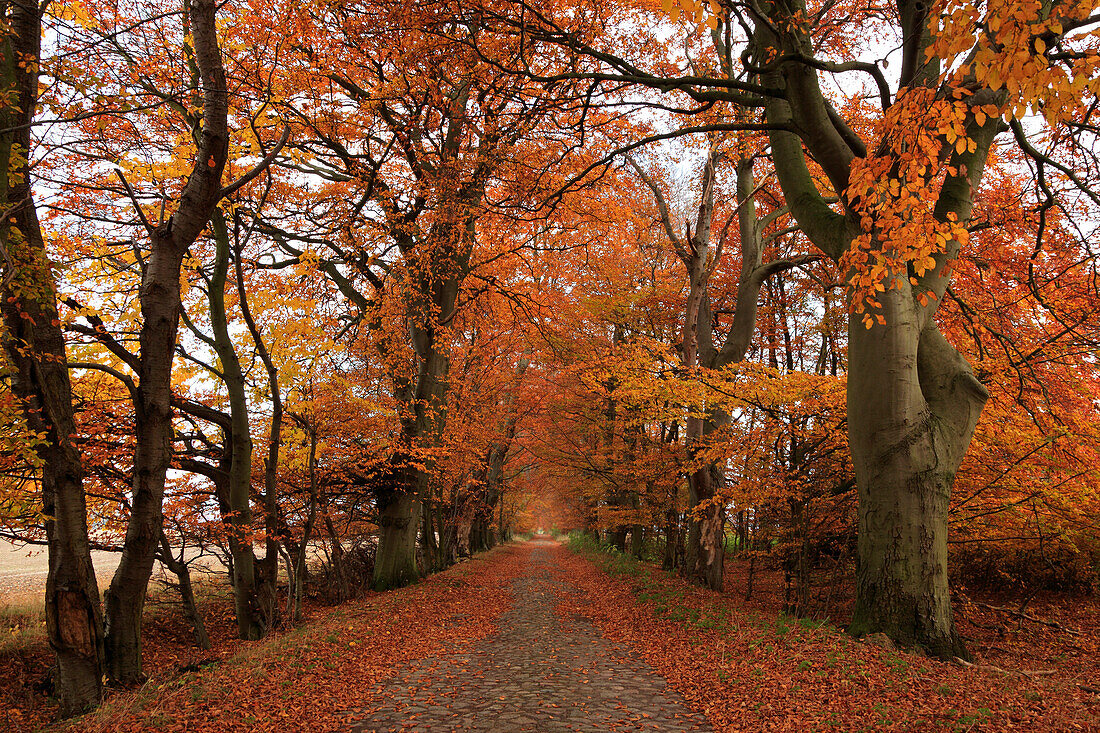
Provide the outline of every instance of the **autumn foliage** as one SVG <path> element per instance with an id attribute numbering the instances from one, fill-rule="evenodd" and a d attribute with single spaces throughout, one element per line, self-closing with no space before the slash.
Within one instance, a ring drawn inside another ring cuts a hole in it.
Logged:
<path id="1" fill-rule="evenodd" d="M 727 563 L 746 571 L 745 597 L 770 592 L 792 617 L 827 618 L 948 660 L 971 653 L 954 624 L 951 588 L 1095 594 L 1100 553 L 1100 279 L 1094 229 L 1100 202 L 1096 91 L 1100 46 L 1096 3 L 938 0 L 932 3 L 525 0 L 190 3 L 57 1 L 35 11 L 4 2 L 0 49 L 4 350 L 0 383 L 0 536 L 51 548 L 47 611 L 65 715 L 97 705 L 103 680 L 129 687 L 142 681 L 142 610 L 154 562 L 172 574 L 198 645 L 210 645 L 190 577 L 215 566 L 232 588 L 234 634 L 251 641 L 301 624 L 313 606 L 407 585 L 525 532 L 574 532 L 729 596 Z M 103 611 L 88 548 L 122 553 Z M 629 636 L 630 618 L 603 605 L 591 612 L 613 633 Z M 467 603 L 428 585 L 423 603 Z M 374 661 L 352 654 L 371 680 Z M 406 622 L 430 628 L 427 610 Z M 753 585 L 770 572 L 780 586 Z"/>

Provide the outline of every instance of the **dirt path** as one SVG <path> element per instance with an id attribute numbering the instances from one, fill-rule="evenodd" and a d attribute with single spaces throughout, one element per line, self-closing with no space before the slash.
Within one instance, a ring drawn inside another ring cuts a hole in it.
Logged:
<path id="1" fill-rule="evenodd" d="M 480 731 L 510 733 L 525 731 L 710 731 L 703 718 L 689 710 L 675 691 L 647 664 L 623 646 L 603 639 L 589 621 L 576 617 L 564 617 L 556 612 L 560 598 L 580 591 L 556 567 L 554 556 L 564 551 L 556 542 L 532 541 L 524 574 L 512 583 L 513 605 L 499 620 L 497 631 L 465 654 L 418 660 L 399 669 L 395 677 L 370 697 L 363 709 L 348 712 L 349 726 L 352 731 Z"/>

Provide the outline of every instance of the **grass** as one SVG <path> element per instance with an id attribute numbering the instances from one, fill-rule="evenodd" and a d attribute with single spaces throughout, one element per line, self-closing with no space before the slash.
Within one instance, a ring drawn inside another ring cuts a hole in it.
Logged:
<path id="1" fill-rule="evenodd" d="M 44 601 L 41 595 L 28 593 L 6 601 L 0 608 L 0 656 L 14 653 L 32 646 L 44 643 L 46 638 L 45 628 Z"/>
<path id="2" fill-rule="evenodd" d="M 1024 680 L 939 662 L 909 651 L 889 651 L 866 646 L 849 637 L 833 620 L 800 617 L 780 611 L 781 585 L 773 582 L 769 601 L 747 604 L 735 590 L 720 594 L 686 587 L 685 582 L 644 562 L 627 557 L 590 537 L 571 536 L 568 547 L 615 581 L 593 583 L 589 589 L 598 624 L 614 633 L 624 633 L 645 654 L 642 631 L 662 641 L 654 649 L 686 649 L 696 666 L 671 665 L 669 669 L 695 694 L 705 690 L 708 710 L 716 711 L 717 728 L 752 729 L 762 720 L 792 715 L 782 701 L 798 693 L 802 730 L 954 730 L 999 729 L 1012 723 L 1029 730 L 1092 730 L 1097 719 L 1094 698 L 1080 694 L 1078 682 L 1092 683 L 1095 641 L 1065 634 L 1033 634 L 1007 640 L 982 633 L 983 625 L 965 626 L 973 648 L 998 649 L 992 663 L 1010 670 L 1044 668 L 1073 657 L 1077 665 L 1055 676 Z M 1071 610 L 1088 618 L 1094 605 L 1075 600 Z M 664 674 L 662 658 L 647 657 Z M 765 568 L 758 579 L 769 579 Z"/>

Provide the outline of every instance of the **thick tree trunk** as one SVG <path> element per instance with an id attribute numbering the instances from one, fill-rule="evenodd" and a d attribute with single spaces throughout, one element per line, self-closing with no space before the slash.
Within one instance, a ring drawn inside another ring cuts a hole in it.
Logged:
<path id="1" fill-rule="evenodd" d="M 684 564 L 681 573 L 685 578 L 713 590 L 722 590 L 724 567 L 724 508 L 716 500 L 723 477 L 713 465 L 705 465 L 691 474 L 689 481 L 689 504 L 692 515 L 689 519 Z"/>
<path id="2" fill-rule="evenodd" d="M 22 401 L 28 428 L 46 435 L 46 441 L 35 450 L 42 461 L 41 481 L 49 560 L 45 597 L 46 633 L 57 662 L 61 715 L 78 715 L 100 704 L 104 658 L 103 627 L 98 587 L 90 557 L 81 456 L 71 441 L 75 426 L 65 347 L 57 311 L 55 286 L 31 192 L 30 133 L 37 99 L 41 28 L 40 6 L 34 2 L 2 2 L 0 9 L 6 27 L 0 37 L 0 87 L 15 90 L 16 98 L 0 108 L 0 198 L 0 247 L 6 255 L 2 275 L 3 345 L 12 367 L 10 374 L 12 392 Z"/>
<path id="3" fill-rule="evenodd" d="M 644 548 L 644 525 L 636 524 L 631 526 L 631 534 L 630 553 L 632 557 L 639 559 L 642 557 Z"/>
<path id="4" fill-rule="evenodd" d="M 398 482 L 378 495 L 380 524 L 378 557 L 374 569 L 373 584 L 376 589 L 399 587 L 419 578 L 415 560 L 417 535 L 421 524 L 424 500 L 428 497 L 434 469 L 434 458 L 415 455 L 417 449 L 430 451 L 439 445 L 446 422 L 449 361 L 439 340 L 439 326 L 422 323 L 424 316 L 420 311 L 450 314 L 453 310 L 460 282 L 459 275 L 454 273 L 439 284 L 429 282 L 419 285 L 425 302 L 410 304 L 408 318 L 412 343 L 419 362 L 416 380 L 398 384 L 396 392 L 405 414 L 402 438 L 408 448 L 408 453 L 394 458 L 403 464 L 393 473 Z M 429 542 L 429 561 L 436 548 L 434 534 L 424 533 L 424 539 Z M 445 258 L 438 266 L 446 270 L 458 263 Z"/>
<path id="5" fill-rule="evenodd" d="M 30 200 L 14 212 L 15 226 L 5 226 L 3 246 L 22 271 L 16 276 L 42 293 L 36 300 L 13 294 L 11 288 L 3 288 L 4 343 L 7 356 L 15 368 L 11 371 L 12 391 L 22 400 L 28 427 L 47 436 L 46 443 L 35 449 L 42 462 L 41 481 L 49 560 L 45 600 L 47 635 L 57 658 L 62 712 L 68 717 L 98 705 L 101 693 L 103 629 L 98 587 L 90 559 L 81 457 L 71 441 L 74 430 L 71 391 L 59 323 L 48 266 L 38 266 L 46 261 Z M 22 263 L 25 252 L 33 258 Z"/>
<path id="6" fill-rule="evenodd" d="M 106 635 L 109 676 L 115 682 L 124 686 L 142 681 L 140 630 L 144 603 L 162 527 L 162 504 L 166 475 L 172 456 L 171 366 L 177 331 L 180 302 L 179 282 L 182 253 L 155 243 L 141 285 L 140 302 L 143 321 L 140 336 L 142 358 L 139 367 L 138 398 L 135 404 L 136 449 L 134 459 L 133 498 L 121 560 L 105 596 L 107 621 Z"/>
<path id="7" fill-rule="evenodd" d="M 437 530 L 437 512 L 432 503 L 422 502 L 421 515 L 420 548 L 424 559 L 425 572 L 430 574 L 443 569 L 443 565 L 440 544 L 440 534 Z"/>
<path id="8" fill-rule="evenodd" d="M 888 302 L 887 324 L 867 330 L 855 316 L 849 328 L 849 356 L 848 411 L 850 441 L 860 500 L 857 600 L 850 630 L 855 635 L 881 631 L 905 646 L 920 646 L 937 657 L 967 656 L 953 624 L 947 573 L 947 513 L 952 484 L 988 394 L 963 358 L 948 344 L 933 323 L 921 332 L 904 299 L 909 296 L 890 288 L 879 300 Z"/>
<path id="9" fill-rule="evenodd" d="M 490 506 L 478 515 L 471 526 L 471 538 L 470 542 L 471 552 L 479 552 L 491 549 L 497 544 L 497 539 L 496 534 L 493 530 L 491 516 L 496 507 Z"/>
<path id="10" fill-rule="evenodd" d="M 416 547 L 420 524 L 421 504 L 415 493 L 389 488 L 378 492 L 379 516 L 379 542 L 376 554 L 372 583 L 375 590 L 385 590 L 410 584 L 419 579 L 420 575 L 416 560 Z"/>

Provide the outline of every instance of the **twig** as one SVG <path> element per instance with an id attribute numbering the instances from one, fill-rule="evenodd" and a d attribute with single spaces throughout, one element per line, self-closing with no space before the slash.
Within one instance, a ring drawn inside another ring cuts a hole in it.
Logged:
<path id="1" fill-rule="evenodd" d="M 155 232 L 154 228 L 147 218 L 138 200 L 134 191 L 125 176 L 121 168 L 116 166 L 113 170 L 119 179 L 133 206 L 136 213 L 146 230 L 151 234 Z"/>
<path id="2" fill-rule="evenodd" d="M 1081 632 L 1077 630 L 1069 628 L 1055 621 L 1044 620 L 1018 610 L 1006 607 L 998 606 L 977 602 L 973 604 L 990 610 L 1006 613 L 1015 617 L 1048 626 L 1072 635 L 1080 636 Z"/>
<path id="3" fill-rule="evenodd" d="M 954 661 L 961 666 L 976 669 L 982 671 L 990 671 L 1007 675 L 1018 674 L 1029 678 L 1040 676 L 1049 676 L 1057 673 L 1057 670 L 1042 670 L 1032 671 L 1018 670 L 1012 671 L 993 665 L 980 665 L 969 662 L 959 657 L 955 657 Z"/>

